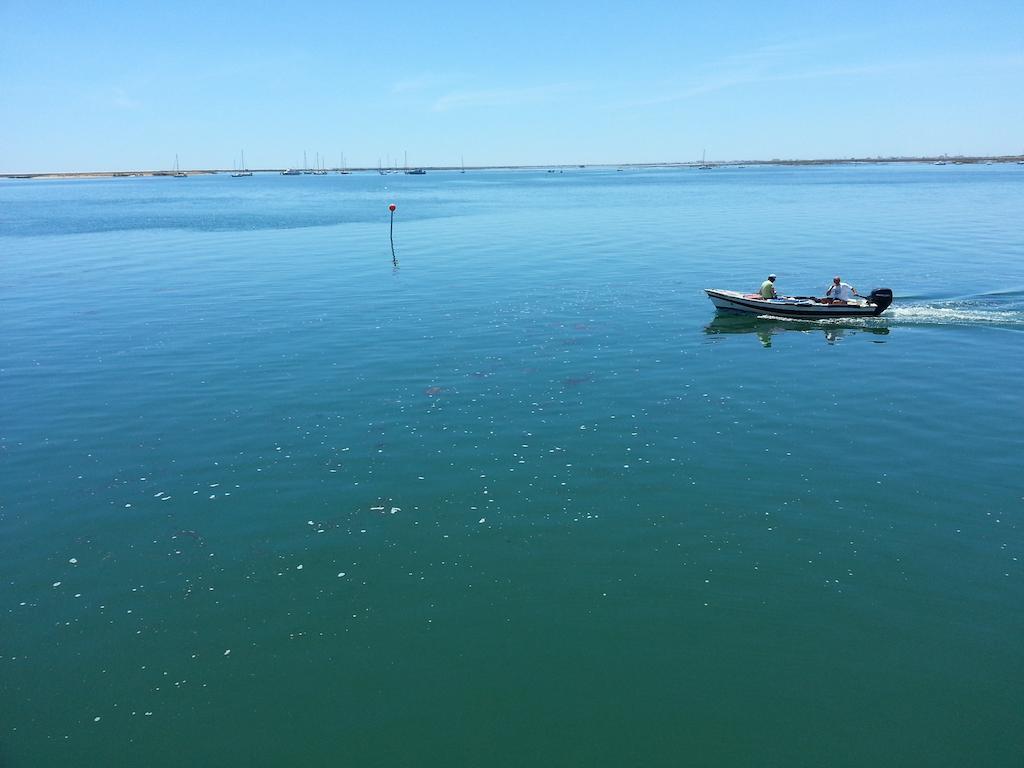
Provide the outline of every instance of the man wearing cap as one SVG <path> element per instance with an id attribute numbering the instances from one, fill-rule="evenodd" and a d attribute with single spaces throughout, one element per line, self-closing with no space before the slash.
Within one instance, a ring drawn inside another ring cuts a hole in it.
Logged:
<path id="1" fill-rule="evenodd" d="M 852 300 L 854 296 L 858 295 L 856 289 L 850 285 L 842 281 L 840 276 L 834 276 L 832 285 L 827 289 L 826 294 L 825 303 L 840 303 L 844 304 Z"/>
<path id="2" fill-rule="evenodd" d="M 777 298 L 777 294 L 775 288 L 774 283 L 776 279 L 776 275 L 774 273 L 769 275 L 767 279 L 762 284 L 759 291 L 760 296 L 765 299 Z"/>

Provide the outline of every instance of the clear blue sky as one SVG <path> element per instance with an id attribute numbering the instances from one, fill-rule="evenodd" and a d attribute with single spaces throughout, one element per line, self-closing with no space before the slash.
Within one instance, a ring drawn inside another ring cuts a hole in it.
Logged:
<path id="1" fill-rule="evenodd" d="M 706 150 L 709 160 L 936 154 L 1024 153 L 1024 0 L 960 2 L 683 2 L 301 2 L 66 2 L 0 0 L 0 172 L 168 169 L 178 153 L 183 168 L 230 167 L 242 148 L 251 168 L 301 165 L 303 152 L 366 167 L 407 154 L 412 165 L 503 164 L 605 163 L 693 160 Z"/>

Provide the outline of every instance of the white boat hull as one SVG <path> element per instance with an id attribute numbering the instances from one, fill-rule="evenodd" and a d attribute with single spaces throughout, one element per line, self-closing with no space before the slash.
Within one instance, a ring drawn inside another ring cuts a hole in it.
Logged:
<path id="1" fill-rule="evenodd" d="M 842 317 L 870 317 L 879 315 L 889 304 L 882 305 L 861 299 L 857 303 L 839 304 L 827 304 L 818 302 L 810 297 L 783 297 L 775 299 L 765 299 L 754 295 L 719 289 L 704 289 L 713 303 L 718 310 L 758 316 L 768 316 L 815 320 Z"/>

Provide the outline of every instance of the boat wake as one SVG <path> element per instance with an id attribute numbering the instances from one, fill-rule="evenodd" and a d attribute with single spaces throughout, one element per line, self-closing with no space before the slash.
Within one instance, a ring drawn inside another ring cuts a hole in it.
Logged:
<path id="1" fill-rule="evenodd" d="M 891 323 L 903 325 L 971 325 L 998 326 L 1018 330 L 1024 330 L 1024 311 L 1018 310 L 983 308 L 967 305 L 959 306 L 922 304 L 920 305 L 906 305 L 891 308 L 887 315 Z"/>
<path id="2" fill-rule="evenodd" d="M 977 297 L 934 300 L 930 301 L 922 297 L 898 299 L 882 316 L 863 318 L 820 319 L 809 320 L 805 319 L 769 318 L 794 327 L 827 327 L 835 325 L 851 329 L 860 328 L 867 331 L 872 329 L 914 326 L 975 326 L 1020 332 L 1024 332 L 1024 303 L 1018 300 L 1017 292 L 1006 294 L 987 294 Z"/>

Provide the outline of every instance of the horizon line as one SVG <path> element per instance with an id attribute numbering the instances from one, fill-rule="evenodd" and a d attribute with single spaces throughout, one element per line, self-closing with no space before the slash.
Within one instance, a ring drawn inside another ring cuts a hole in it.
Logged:
<path id="1" fill-rule="evenodd" d="M 469 166 L 439 165 L 435 166 L 425 165 L 416 168 L 431 171 L 571 169 L 600 168 L 716 167 L 746 165 L 829 165 L 859 163 L 902 163 L 948 162 L 964 164 L 976 164 L 980 162 L 996 162 L 1003 163 L 1024 161 L 1024 154 L 976 155 L 943 155 L 854 157 L 813 159 L 784 158 L 710 161 L 697 160 L 685 161 L 630 162 L 613 163 L 493 164 Z M 16 179 L 133 176 L 162 176 L 173 172 L 169 169 L 134 169 L 123 170 L 0 172 L 0 178 Z M 324 170 L 334 173 L 342 171 L 350 173 L 381 172 L 381 167 L 333 167 Z M 237 169 L 219 168 L 192 168 L 180 172 L 203 175 L 237 172 Z M 278 173 L 293 169 L 289 167 L 249 169 L 252 173 Z M 386 174 L 401 173 L 411 169 L 399 168 L 385 168 Z"/>

